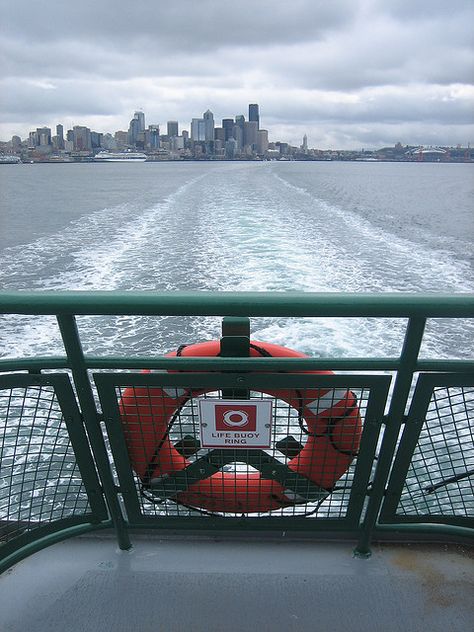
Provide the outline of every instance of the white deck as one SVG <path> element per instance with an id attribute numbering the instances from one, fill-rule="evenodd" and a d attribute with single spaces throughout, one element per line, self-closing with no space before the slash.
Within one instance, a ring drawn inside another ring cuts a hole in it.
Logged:
<path id="1" fill-rule="evenodd" d="M 171 632 L 187 630 L 194 632 L 290 631 L 355 632 L 468 632 L 474 629 L 474 605 L 472 553 L 460 547 L 426 546 L 374 546 L 372 558 L 366 560 L 353 557 L 351 543 L 332 543 L 195 539 L 166 539 L 134 535 L 134 549 L 128 552 L 119 551 L 114 540 L 107 537 L 81 537 L 52 546 L 19 563 L 0 577 L 0 631 L 5 632 Z"/>

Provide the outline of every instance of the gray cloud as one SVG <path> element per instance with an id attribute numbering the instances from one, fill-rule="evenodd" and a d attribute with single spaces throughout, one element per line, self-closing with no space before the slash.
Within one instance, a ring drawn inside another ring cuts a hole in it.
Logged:
<path id="1" fill-rule="evenodd" d="M 85 0 L 78 4 L 56 0 L 0 0 L 3 25 L 0 40 L 4 61 L 1 97 L 0 138 L 9 138 L 14 132 L 23 135 L 36 125 L 76 122 L 107 131 L 126 128 L 134 109 L 144 108 L 149 122 L 163 123 L 176 117 L 187 128 L 191 119 L 210 107 L 218 118 L 246 112 L 247 102 L 260 102 L 263 122 L 272 138 L 299 142 L 306 130 L 317 147 L 330 142 L 340 147 L 388 144 L 396 131 L 416 135 L 401 142 L 446 143 L 468 142 L 474 138 L 473 38 L 474 6 L 471 1 L 407 0 L 294 0 L 290 3 L 285 0 L 175 0 L 171 3 L 141 0 L 123 4 L 112 0 Z"/>
<path id="2" fill-rule="evenodd" d="M 20 0 L 14 3 L 7 0 L 2 3 L 2 16 L 9 25 L 8 31 L 16 38 L 27 40 L 46 40 L 50 42 L 68 40 L 73 40 L 114 43 L 120 47 L 125 44 L 133 49 L 144 46 L 151 46 L 156 50 L 172 48 L 192 52 L 198 50 L 214 51 L 231 43 L 246 46 L 254 46 L 269 42 L 301 42 L 325 36 L 328 30 L 340 28 L 349 23 L 357 11 L 357 4 L 349 0 L 340 0 L 335 4 L 322 0 L 282 2 L 271 0 L 241 0 L 232 2 L 219 0 L 177 0 L 173 2 L 136 0 L 132 3 L 118 3 L 114 0 L 82 0 L 79 4 L 55 0 L 36 2 L 32 0 Z"/>

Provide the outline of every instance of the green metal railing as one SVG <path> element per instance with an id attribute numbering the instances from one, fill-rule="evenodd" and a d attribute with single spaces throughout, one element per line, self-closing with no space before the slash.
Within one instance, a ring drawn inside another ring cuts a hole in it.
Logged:
<path id="1" fill-rule="evenodd" d="M 460 539 L 472 537 L 474 449 L 472 426 L 474 402 L 474 358 L 458 360 L 421 359 L 419 355 L 427 319 L 474 318 L 474 296 L 407 295 L 399 294 L 359 295 L 283 293 L 112 293 L 103 292 L 29 293 L 0 293 L 0 315 L 55 315 L 64 348 L 64 356 L 0 359 L 0 443 L 2 447 L 0 479 L 0 571 L 34 551 L 66 537 L 98 529 L 114 528 L 121 548 L 130 548 L 129 531 L 136 528 L 305 532 L 317 537 L 355 537 L 357 555 L 369 555 L 372 538 L 430 537 Z M 249 357 L 249 317 L 362 317 L 403 319 L 406 325 L 403 343 L 396 357 L 306 358 Z M 86 355 L 76 321 L 78 315 L 224 316 L 220 357 L 106 356 Z M 300 413 L 274 393 L 297 392 L 303 403 L 314 398 L 315 388 L 322 392 L 350 392 L 356 396 L 363 429 L 359 447 L 345 473 L 329 488 L 319 486 L 291 469 L 291 460 L 309 437 Z M 187 468 L 145 484 L 135 473 L 120 401 L 131 391 L 139 402 L 159 408 L 156 399 L 168 391 L 189 393 L 167 429 L 166 436 L 187 461 Z M 273 442 L 271 450 L 200 450 L 196 401 L 208 396 L 234 400 L 267 398 L 273 392 Z M 277 483 L 299 500 L 267 511 L 202 510 L 202 505 L 184 502 L 193 486 L 230 467 L 236 478 L 259 475 L 261 480 Z M 132 372 L 146 368 L 153 372 Z"/>

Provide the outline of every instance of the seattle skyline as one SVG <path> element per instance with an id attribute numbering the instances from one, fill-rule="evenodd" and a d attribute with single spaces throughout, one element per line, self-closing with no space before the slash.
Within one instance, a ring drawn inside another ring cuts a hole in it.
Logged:
<path id="1" fill-rule="evenodd" d="M 26 140 L 15 134 L 10 141 L 0 141 L 0 153 L 12 154 L 25 162 L 66 162 L 113 158 L 106 152 L 143 152 L 132 156 L 137 159 L 150 160 L 266 160 L 272 159 L 311 160 L 376 160 L 417 161 L 421 160 L 471 162 L 470 143 L 465 148 L 460 145 L 443 147 L 403 145 L 399 142 L 380 151 L 376 149 L 346 150 L 313 148 L 308 145 L 308 136 L 304 134 L 301 145 L 295 146 L 280 140 L 269 139 L 268 131 L 260 126 L 260 106 L 256 103 L 249 103 L 247 113 L 248 121 L 243 113 L 221 119 L 220 125 L 209 108 L 199 117 L 193 117 L 187 129 L 181 128 L 179 121 L 169 120 L 165 124 L 150 123 L 146 126 L 146 114 L 140 110 L 136 110 L 126 129 L 116 130 L 113 134 L 91 129 L 83 125 L 75 125 L 65 131 L 63 124 L 57 123 L 55 127 L 56 135 L 51 127 L 43 126 L 30 131 Z"/>

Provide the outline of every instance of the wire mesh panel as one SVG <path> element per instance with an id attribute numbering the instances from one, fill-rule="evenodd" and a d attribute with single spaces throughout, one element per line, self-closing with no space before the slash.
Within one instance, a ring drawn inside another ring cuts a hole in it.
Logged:
<path id="1" fill-rule="evenodd" d="M 66 521 L 98 521 L 106 517 L 105 505 L 99 495 L 99 486 L 85 436 L 82 430 L 80 417 L 67 376 L 41 376 L 13 375 L 0 377 L 0 547 L 34 530 Z"/>
<path id="2" fill-rule="evenodd" d="M 106 420 L 108 431 L 129 518 L 132 523 L 143 518 L 188 518 L 194 516 L 213 516 L 223 518 L 311 518 L 342 520 L 349 519 L 351 502 L 360 512 L 371 471 L 388 380 L 385 376 L 359 377 L 288 375 L 246 376 L 247 391 L 235 387 L 236 376 L 207 376 L 158 374 L 126 376 L 95 375 Z M 364 443 L 367 458 L 360 463 L 360 450 Z M 352 496 L 357 477 L 359 493 Z"/>
<path id="3" fill-rule="evenodd" d="M 382 510 L 382 521 L 417 522 L 445 522 L 455 524 L 465 524 L 474 517 L 474 378 L 434 375 L 422 375 L 414 397 L 407 423 L 398 451 L 388 489 L 387 500 Z"/>

